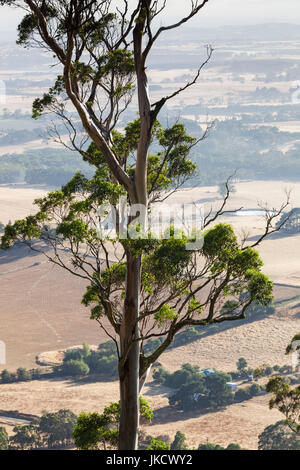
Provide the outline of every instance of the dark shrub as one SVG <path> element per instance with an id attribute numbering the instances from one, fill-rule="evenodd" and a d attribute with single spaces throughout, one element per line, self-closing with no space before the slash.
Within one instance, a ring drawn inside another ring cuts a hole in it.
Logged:
<path id="1" fill-rule="evenodd" d="M 249 392 L 251 396 L 255 396 L 260 394 L 262 390 L 262 387 L 257 384 L 252 384 L 249 388 Z"/>
<path id="2" fill-rule="evenodd" d="M 78 361 L 82 360 L 82 351 L 79 349 L 70 349 L 66 351 L 65 351 L 64 355 L 63 362 L 67 362 L 71 360 L 75 360 Z"/>
<path id="3" fill-rule="evenodd" d="M 287 424 L 283 421 L 279 421 L 274 424 L 267 427 L 264 430 L 258 437 L 258 450 L 300 450 L 300 442 L 299 438 L 296 433 L 292 431 Z"/>
<path id="4" fill-rule="evenodd" d="M 250 387 L 246 387 L 248 388 L 245 388 L 237 390 L 234 396 L 234 400 L 237 402 L 241 402 L 247 400 L 251 398 Z"/>
<path id="5" fill-rule="evenodd" d="M 161 338 L 152 338 L 148 340 L 144 348 L 144 351 L 146 354 L 150 354 L 156 350 L 160 345 L 163 341 L 163 339 Z"/>
<path id="6" fill-rule="evenodd" d="M 153 379 L 160 383 L 165 383 L 165 382 L 171 374 L 167 371 L 161 367 L 156 369 L 153 372 Z"/>
<path id="7" fill-rule="evenodd" d="M 32 380 L 32 375 L 30 371 L 28 371 L 24 368 L 21 367 L 17 369 L 17 380 L 20 381 L 28 381 Z"/>
<path id="8" fill-rule="evenodd" d="M 186 450 L 188 447 L 185 434 L 184 435 L 181 431 L 177 431 L 176 436 L 175 434 L 174 440 L 171 445 L 170 450 Z"/>
<path id="9" fill-rule="evenodd" d="M 231 404 L 234 399 L 234 395 L 231 390 L 226 384 L 232 380 L 231 375 L 221 372 L 217 372 L 206 376 L 203 374 L 195 373 L 187 383 L 181 386 L 179 390 L 173 395 L 169 397 L 169 401 L 170 405 L 175 405 L 180 409 L 184 410 L 214 408 Z"/>
<path id="10" fill-rule="evenodd" d="M 227 446 L 226 450 L 242 450 L 241 446 L 239 444 L 231 443 Z"/>
<path id="11" fill-rule="evenodd" d="M 68 376 L 77 376 L 88 375 L 89 373 L 89 366 L 85 363 L 83 361 L 77 360 L 71 360 L 64 362 L 64 363 L 61 370 L 63 375 Z"/>
<path id="12" fill-rule="evenodd" d="M 201 444 L 198 446 L 198 450 L 214 450 L 212 451 L 219 450 L 225 450 L 224 447 L 221 446 L 217 444 L 209 443 L 205 443 L 207 444 Z"/>
<path id="13" fill-rule="evenodd" d="M 272 374 L 273 372 L 273 368 L 271 366 L 267 366 L 264 371 L 263 374 L 263 376 L 268 376 Z"/>

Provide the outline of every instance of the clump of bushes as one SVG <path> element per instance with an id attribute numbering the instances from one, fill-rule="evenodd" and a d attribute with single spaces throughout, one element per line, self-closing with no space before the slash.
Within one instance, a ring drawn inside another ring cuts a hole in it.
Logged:
<path id="1" fill-rule="evenodd" d="M 68 376 L 79 376 L 93 374 L 102 374 L 113 377 L 117 375 L 118 367 L 118 359 L 115 344 L 112 340 L 99 345 L 96 351 L 90 349 L 88 345 L 84 342 L 81 349 L 71 349 L 66 351 L 63 360 L 62 366 L 57 367 L 56 370 L 57 374 Z"/>
<path id="2" fill-rule="evenodd" d="M 237 360 L 237 371 L 229 372 L 234 380 L 241 380 L 246 379 L 250 376 L 253 376 L 254 380 L 262 377 L 266 377 L 271 375 L 275 372 L 287 374 L 292 372 L 292 367 L 289 365 L 280 366 L 278 365 L 271 366 L 266 364 L 263 364 L 258 367 L 254 369 L 249 367 L 245 358 L 242 357 Z"/>
<path id="3" fill-rule="evenodd" d="M 159 439 L 156 439 L 151 437 L 150 441 L 150 445 L 145 449 L 148 450 L 165 450 L 169 451 L 170 449 L 170 445 L 165 442 Z"/>
<path id="4" fill-rule="evenodd" d="M 240 380 L 245 379 L 254 374 L 254 369 L 247 367 L 248 365 L 246 360 L 244 357 L 240 357 L 242 358 L 239 358 L 236 364 L 237 366 L 237 371 L 230 372 L 231 375 L 234 380 Z"/>
<path id="5" fill-rule="evenodd" d="M 163 342 L 163 338 L 159 337 L 160 338 L 150 338 L 147 342 L 144 347 L 144 350 L 145 354 L 150 354 L 156 350 L 161 344 Z"/>
<path id="6" fill-rule="evenodd" d="M 86 363 L 90 366 L 90 373 L 104 374 L 115 377 L 118 371 L 118 358 L 115 344 L 112 340 L 107 342 L 100 344 L 97 351 L 91 351 L 86 359 Z"/>
<path id="7" fill-rule="evenodd" d="M 266 390 L 261 386 L 257 384 L 252 384 L 251 386 L 239 389 L 235 393 L 234 399 L 236 402 L 240 402 L 251 399 L 253 397 L 259 395 Z"/>
<path id="8" fill-rule="evenodd" d="M 201 332 L 200 331 L 193 327 L 189 327 L 184 331 L 181 332 L 176 335 L 171 346 L 172 347 L 177 347 L 185 345 L 191 342 L 195 341 L 201 336 Z"/>
<path id="9" fill-rule="evenodd" d="M 21 425 L 15 426 L 13 430 L 14 434 L 9 438 L 8 445 L 8 449 L 19 450 L 28 450 L 35 449 L 64 447 L 74 445 L 73 436 L 73 430 L 76 424 L 78 417 L 71 411 L 66 409 L 62 409 L 57 412 L 51 413 L 44 413 L 41 418 L 37 418 L 28 425 Z"/>
<path id="10" fill-rule="evenodd" d="M 62 375 L 69 376 L 81 376 L 88 375 L 90 370 L 88 365 L 82 360 L 76 360 L 72 359 L 64 362 L 61 369 Z"/>
<path id="11" fill-rule="evenodd" d="M 298 384 L 300 383 L 300 375 L 299 373 L 297 374 L 292 375 L 294 376 L 289 377 L 290 383 L 291 384 L 293 385 Z"/>
<path id="12" fill-rule="evenodd" d="M 269 376 L 275 372 L 275 371 L 284 374 L 291 373 L 292 371 L 292 366 L 288 365 L 278 366 L 279 365 L 272 366 L 274 367 L 264 364 L 254 369 L 253 374 L 254 378 L 256 379 Z"/>
<path id="13" fill-rule="evenodd" d="M 212 408 L 215 408 L 233 403 L 234 399 L 234 395 L 231 389 L 227 386 L 227 382 L 231 382 L 232 378 L 229 374 L 218 371 L 206 375 L 200 371 L 198 367 L 187 363 L 182 365 L 181 368 L 173 373 L 170 373 L 162 368 L 155 370 L 153 374 L 153 378 L 161 383 L 171 388 L 177 389 L 177 392 L 169 397 L 169 402 L 171 406 L 176 406 L 180 409 L 184 410 Z"/>
<path id="14" fill-rule="evenodd" d="M 8 450 L 9 442 L 9 437 L 7 432 L 5 428 L 1 426 L 0 429 L 0 450 Z"/>
<path id="15" fill-rule="evenodd" d="M 184 435 L 181 431 L 177 431 L 175 435 L 174 439 L 170 447 L 170 450 L 187 450 L 188 448 L 188 446 L 185 434 Z"/>
<path id="16" fill-rule="evenodd" d="M 16 372 L 11 372 L 6 369 L 3 370 L 0 375 L 1 379 L 1 383 L 11 383 L 16 382 L 29 381 L 38 379 L 43 375 L 41 369 L 36 369 L 26 370 L 25 368 L 19 367 Z"/>
<path id="17" fill-rule="evenodd" d="M 166 370 L 162 368 L 155 369 L 153 373 L 153 378 L 158 382 L 163 384 L 168 387 L 176 389 L 180 388 L 183 385 L 191 381 L 195 374 L 199 374 L 199 366 L 193 366 L 188 363 L 181 365 L 181 368 L 173 373 L 170 373 Z"/>
<path id="18" fill-rule="evenodd" d="M 212 451 L 219 450 L 242 450 L 241 446 L 239 444 L 231 443 L 225 448 L 218 444 L 209 443 L 209 442 L 205 444 L 201 444 L 198 446 L 198 450 L 214 450 Z"/>
<path id="19" fill-rule="evenodd" d="M 234 395 L 230 387 L 226 383 L 231 381 L 231 376 L 223 372 L 216 372 L 213 374 L 206 375 L 202 374 L 195 374 L 186 384 L 182 385 L 176 393 L 168 398 L 171 406 L 175 406 L 183 411 L 207 409 L 215 409 L 232 404 L 234 400 Z"/>
<path id="20" fill-rule="evenodd" d="M 65 352 L 62 365 L 54 367 L 47 372 L 39 368 L 28 370 L 22 367 L 18 368 L 16 372 L 11 372 L 6 369 L 3 370 L 0 375 L 0 383 L 9 383 L 34 380 L 47 376 L 85 376 L 91 374 L 102 374 L 111 377 L 116 377 L 118 372 L 118 359 L 115 344 L 112 340 L 99 345 L 96 351 L 90 349 L 89 345 L 87 343 L 83 343 L 82 348 L 76 349 L 70 349 Z"/>
<path id="21" fill-rule="evenodd" d="M 292 431 L 287 422 L 282 420 L 275 423 L 266 427 L 262 433 L 258 437 L 258 450 L 300 450 L 300 442 L 299 437 L 296 433 Z"/>
<path id="22" fill-rule="evenodd" d="M 73 431 L 73 435 L 76 447 L 80 450 L 100 450 L 98 449 L 108 450 L 117 447 L 119 435 L 120 411 L 120 401 L 106 406 L 101 415 L 97 412 L 88 413 L 84 412 L 80 413 L 75 427 Z M 153 418 L 153 411 L 145 398 L 140 396 L 139 398 L 140 408 L 140 415 L 143 420 L 150 422 Z M 147 436 L 144 432 L 139 431 L 139 447 L 145 449 L 151 442 L 151 436 Z"/>
<path id="23" fill-rule="evenodd" d="M 228 383 L 233 381 L 231 374 L 226 373 L 212 369 L 211 373 L 204 371 L 200 371 L 199 367 L 187 363 L 182 365 L 180 369 L 172 373 L 161 367 L 154 370 L 153 377 L 155 381 L 171 388 L 176 389 L 176 393 L 169 397 L 169 404 L 185 411 L 196 409 L 214 409 L 222 406 L 226 406 L 236 402 L 240 402 L 248 400 L 265 392 L 265 388 L 256 383 L 243 388 L 239 388 L 234 393 Z M 247 365 L 244 361 L 240 361 L 244 369 Z"/>
<path id="24" fill-rule="evenodd" d="M 146 435 L 142 432 L 139 436 L 139 449 L 142 450 L 144 449 L 149 450 L 169 450 L 173 451 L 180 450 L 189 450 L 189 446 L 187 442 L 186 437 L 181 431 L 177 431 L 174 438 L 172 443 L 168 435 L 164 435 L 158 436 L 154 438 L 150 435 Z M 205 444 L 199 444 L 198 450 L 243 450 L 239 444 L 235 443 L 231 443 L 226 447 L 208 442 Z"/>

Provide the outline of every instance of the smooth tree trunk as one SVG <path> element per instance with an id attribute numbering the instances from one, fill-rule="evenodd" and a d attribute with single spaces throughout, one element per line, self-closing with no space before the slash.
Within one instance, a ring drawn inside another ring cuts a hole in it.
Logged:
<path id="1" fill-rule="evenodd" d="M 120 394 L 121 407 L 119 437 L 119 450 L 136 450 L 138 443 L 139 413 L 139 367 L 140 345 L 138 339 L 139 332 L 137 319 L 139 314 L 139 300 L 141 269 L 141 256 L 137 257 L 129 253 L 127 256 L 127 265 L 126 296 L 124 306 L 124 318 L 121 326 L 120 335 L 121 358 L 119 364 Z"/>
<path id="2" fill-rule="evenodd" d="M 119 450 L 137 450 L 139 419 L 139 403 L 140 381 L 139 373 L 140 367 L 140 349 L 138 324 L 141 276 L 141 256 L 135 256 L 127 251 L 127 268 L 126 289 L 124 309 L 124 316 L 120 331 L 121 356 L 119 366 L 121 407 L 119 435 Z M 145 11 L 151 7 L 151 0 L 142 0 L 139 9 L 139 14 L 137 18 L 133 33 L 134 51 L 138 96 L 140 124 L 140 136 L 137 150 L 135 174 L 133 179 L 134 183 L 134 193 L 133 197 L 128 193 L 132 204 L 142 205 L 144 209 L 142 218 L 140 213 L 139 222 L 144 230 L 146 226 L 146 215 L 148 203 L 147 186 L 147 156 L 150 143 L 152 126 L 151 117 L 151 108 L 148 91 L 148 81 L 146 73 L 145 58 L 142 48 L 143 33 L 146 20 Z M 145 382 L 146 374 L 141 381 L 141 388 Z"/>
<path id="3" fill-rule="evenodd" d="M 80 22 L 85 9 L 90 22 L 95 20 L 92 3 L 88 5 L 84 2 L 72 1 L 67 9 L 64 17 L 64 8 L 60 11 L 57 25 L 61 24 L 61 16 L 69 27 L 64 36 L 64 41 L 58 41 L 54 26 L 49 24 L 50 19 L 44 14 L 42 6 L 48 2 L 37 2 L 33 0 L 25 0 L 26 5 L 34 15 L 41 41 L 53 52 L 63 66 L 63 74 L 66 92 L 77 112 L 86 133 L 100 151 L 114 178 L 124 188 L 131 204 L 143 204 L 146 214 L 148 204 L 147 181 L 147 157 L 153 126 L 160 110 L 172 95 L 167 98 L 162 98 L 158 103 L 150 105 L 146 61 L 151 48 L 161 32 L 176 28 L 190 19 L 204 7 L 208 0 L 192 2 L 191 13 L 176 23 L 167 27 L 160 27 L 153 37 L 151 29 L 151 22 L 164 8 L 165 1 L 160 7 L 157 1 L 149 0 L 140 0 L 135 3 L 136 7 L 131 16 L 127 14 L 128 1 L 124 1 L 125 11 L 121 14 L 122 28 L 122 36 L 112 49 L 112 52 L 120 47 L 126 50 L 131 42 L 129 36 L 133 28 L 133 50 L 135 65 L 140 123 L 140 136 L 136 156 L 136 166 L 134 176 L 129 175 L 120 162 L 111 145 L 109 125 L 107 119 L 102 123 L 102 109 L 98 120 L 91 107 L 81 95 L 80 84 L 76 70 L 78 39 L 82 40 Z M 121 407 L 119 448 L 132 450 L 137 448 L 137 437 L 139 421 L 139 388 L 143 386 L 149 372 L 149 365 L 143 373 L 140 381 L 139 374 L 140 366 L 139 362 L 140 350 L 138 322 L 141 275 L 141 256 L 134 256 L 129 250 L 126 254 L 127 262 L 126 290 L 122 323 L 120 329 L 120 355 L 119 368 Z M 110 1 L 99 2 L 99 12 L 110 11 Z M 119 116 L 118 99 L 116 104 L 112 104 L 112 113 L 116 110 Z M 96 93 L 101 80 L 95 88 Z M 179 89 L 174 95 L 183 90 Z"/>

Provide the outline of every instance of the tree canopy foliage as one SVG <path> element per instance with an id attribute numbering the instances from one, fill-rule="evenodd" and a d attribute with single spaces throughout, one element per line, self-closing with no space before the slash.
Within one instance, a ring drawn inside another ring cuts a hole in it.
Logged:
<path id="1" fill-rule="evenodd" d="M 298 435 L 300 432 L 300 386 L 293 388 L 287 382 L 284 378 L 278 376 L 270 379 L 266 386 L 266 390 L 273 393 L 273 396 L 269 402 L 270 409 L 277 408 L 285 417 L 285 422 L 290 429 Z M 296 367 L 299 366 L 300 336 L 298 332 L 292 339 L 286 350 L 286 354 L 293 352 L 298 355 L 298 361 Z"/>
<path id="2" fill-rule="evenodd" d="M 283 420 L 275 423 L 275 424 L 267 426 L 264 430 L 258 437 L 258 450 L 300 450 L 300 444 L 299 439 L 291 430 L 287 424 Z"/>
<path id="3" fill-rule="evenodd" d="M 112 403 L 104 408 L 102 415 L 96 412 L 89 413 L 83 412 L 79 415 L 76 426 L 73 431 L 73 435 L 76 447 L 81 450 L 92 450 L 101 449 L 105 450 L 117 447 L 119 437 L 120 409 L 120 402 Z M 144 398 L 140 396 L 140 412 L 142 417 L 148 422 L 153 419 L 153 412 L 149 405 L 148 401 Z"/>

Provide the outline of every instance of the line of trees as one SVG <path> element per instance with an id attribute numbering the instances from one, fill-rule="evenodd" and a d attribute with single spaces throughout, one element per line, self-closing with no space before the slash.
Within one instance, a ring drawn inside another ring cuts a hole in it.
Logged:
<path id="1" fill-rule="evenodd" d="M 74 446 L 73 435 L 73 430 L 76 424 L 78 417 L 71 411 L 67 409 L 62 409 L 57 412 L 51 413 L 44 412 L 42 416 L 33 420 L 30 424 L 22 425 L 18 425 L 14 427 L 12 436 L 8 437 L 7 433 L 0 430 L 0 447 L 2 441 L 3 450 L 11 449 L 12 450 L 48 449 Z"/>
<path id="2" fill-rule="evenodd" d="M 232 382 L 232 377 L 230 374 L 218 371 L 214 371 L 214 373 L 205 374 L 200 372 L 198 367 L 194 367 L 189 364 L 184 364 L 181 369 L 171 374 L 165 373 L 160 370 L 157 375 L 164 376 L 164 385 L 177 389 L 176 393 L 169 397 L 169 404 L 185 411 L 191 410 L 212 409 L 229 405 L 235 402 L 240 402 L 251 398 L 262 393 L 265 389 L 256 383 L 238 390 L 234 393 L 228 383 Z"/>
<path id="3" fill-rule="evenodd" d="M 58 188 L 65 184 L 73 177 L 75 172 L 79 170 L 89 177 L 93 175 L 94 172 L 86 162 L 83 162 L 81 157 L 69 151 L 61 149 L 43 148 L 44 149 L 29 150 L 21 154 L 10 154 L 1 156 L 0 179 L 0 184 L 23 182 L 30 184 L 44 184 Z"/>
<path id="4" fill-rule="evenodd" d="M 19 367 L 16 372 L 11 372 L 6 369 L 3 369 L 0 375 L 1 379 L 1 383 L 8 383 L 19 382 L 35 380 L 39 379 L 44 376 L 44 371 L 41 370 L 43 369 L 37 368 L 28 370 L 22 367 Z"/>

